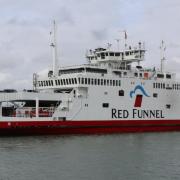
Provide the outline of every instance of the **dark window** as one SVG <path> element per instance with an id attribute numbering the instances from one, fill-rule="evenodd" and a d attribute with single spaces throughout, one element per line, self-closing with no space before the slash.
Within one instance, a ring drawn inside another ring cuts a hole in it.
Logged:
<path id="1" fill-rule="evenodd" d="M 66 85 L 70 84 L 69 83 L 67 78 L 66 81 Z"/>
<path id="2" fill-rule="evenodd" d="M 83 77 L 81 83 L 84 84 L 84 79 Z"/>
<path id="3" fill-rule="evenodd" d="M 171 79 L 171 75 L 170 74 L 166 74 L 166 77 L 167 79 Z"/>
<path id="4" fill-rule="evenodd" d="M 108 108 L 109 107 L 109 103 L 103 103 L 102 106 L 104 108 Z"/>
<path id="5" fill-rule="evenodd" d="M 107 86 L 109 86 L 109 80 L 107 80 Z"/>
<path id="6" fill-rule="evenodd" d="M 88 78 L 88 83 L 90 86 L 90 78 Z"/>
<path id="7" fill-rule="evenodd" d="M 112 86 L 112 80 L 110 80 L 110 86 Z"/>
<path id="8" fill-rule="evenodd" d="M 101 85 L 103 85 L 103 79 L 101 79 Z"/>
<path id="9" fill-rule="evenodd" d="M 100 85 L 100 79 L 98 79 L 98 83 L 96 84 Z"/>
<path id="10" fill-rule="evenodd" d="M 77 79 L 75 77 L 74 81 L 75 79 L 75 84 L 77 84 Z"/>
<path id="11" fill-rule="evenodd" d="M 157 74 L 157 78 L 164 78 L 164 74 Z"/>
<path id="12" fill-rule="evenodd" d="M 74 84 L 74 79 L 72 79 L 72 84 Z"/>
<path id="13" fill-rule="evenodd" d="M 110 56 L 114 56 L 114 53 L 110 53 Z"/>
<path id="14" fill-rule="evenodd" d="M 116 86 L 118 86 L 118 80 L 116 80 Z"/>
<path id="15" fill-rule="evenodd" d="M 53 80 L 51 80 L 51 86 L 53 86 Z"/>
<path id="16" fill-rule="evenodd" d="M 128 56 L 129 54 L 129 52 L 126 52 L 125 55 Z"/>
<path id="17" fill-rule="evenodd" d="M 165 83 L 163 83 L 163 89 L 165 89 Z"/>
<path id="18" fill-rule="evenodd" d="M 139 77 L 142 77 L 142 73 L 141 74 L 140 72 Z"/>
<path id="19" fill-rule="evenodd" d="M 66 82 L 64 78 L 63 80 L 63 84 L 66 85 Z"/>
<path id="20" fill-rule="evenodd" d="M 87 78 L 85 78 L 85 84 L 87 84 Z"/>
<path id="21" fill-rule="evenodd" d="M 97 85 L 97 79 L 94 79 L 94 84 Z"/>
<path id="22" fill-rule="evenodd" d="M 157 98 L 158 96 L 158 94 L 157 93 L 153 93 L 153 97 Z"/>
<path id="23" fill-rule="evenodd" d="M 78 81 L 80 85 L 80 78 L 78 78 Z"/>
<path id="24" fill-rule="evenodd" d="M 155 88 L 155 83 L 153 83 L 153 88 Z"/>
<path id="25" fill-rule="evenodd" d="M 55 80 L 56 87 L 58 85 L 57 82 L 57 80 Z"/>
<path id="26" fill-rule="evenodd" d="M 120 56 L 120 53 L 115 53 L 115 56 Z"/>
<path id="27" fill-rule="evenodd" d="M 115 80 L 113 80 L 113 86 L 115 86 Z"/>
<path id="28" fill-rule="evenodd" d="M 124 96 L 124 90 L 119 90 L 119 96 Z"/>
<path id="29" fill-rule="evenodd" d="M 94 82 L 94 79 L 91 79 L 91 83 L 93 86 Z"/>
<path id="30" fill-rule="evenodd" d="M 134 73 L 134 76 L 137 77 L 138 77 L 138 73 Z"/>
<path id="31" fill-rule="evenodd" d="M 119 79 L 119 86 L 121 86 L 121 81 Z"/>
<path id="32" fill-rule="evenodd" d="M 127 72 L 122 73 L 124 74 L 125 77 L 127 74 Z"/>
<path id="33" fill-rule="evenodd" d="M 104 79 L 104 85 L 106 85 L 106 79 Z"/>
<path id="34" fill-rule="evenodd" d="M 171 105 L 170 104 L 166 104 L 166 108 L 169 109 L 171 108 Z"/>

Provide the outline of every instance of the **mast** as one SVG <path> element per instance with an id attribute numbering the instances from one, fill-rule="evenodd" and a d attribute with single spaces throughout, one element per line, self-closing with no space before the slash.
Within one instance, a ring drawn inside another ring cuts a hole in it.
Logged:
<path id="1" fill-rule="evenodd" d="M 52 68 L 53 72 L 53 76 L 57 76 L 58 74 L 58 66 L 57 51 L 57 38 L 56 40 L 57 36 L 57 29 L 55 19 L 53 22 L 53 30 L 54 31 L 50 32 L 51 38 L 51 42 L 50 46 L 52 47 L 53 63 Z"/>
<path id="2" fill-rule="evenodd" d="M 164 51 L 165 53 L 166 48 L 163 40 L 162 40 L 160 48 L 161 52 L 161 65 L 160 69 L 162 73 L 164 72 L 164 68 L 165 56 Z"/>

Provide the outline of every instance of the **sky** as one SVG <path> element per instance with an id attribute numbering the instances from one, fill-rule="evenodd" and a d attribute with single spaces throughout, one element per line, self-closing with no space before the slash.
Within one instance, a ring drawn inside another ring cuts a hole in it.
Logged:
<path id="1" fill-rule="evenodd" d="M 180 78 L 180 1 L 178 0 L 114 0 L 34 0 L 0 0 L 0 89 L 12 88 L 15 89 L 31 89 L 33 73 L 43 73 L 52 67 L 52 53 L 50 47 L 50 34 L 52 22 L 55 18 L 58 28 L 58 34 L 57 38 L 58 46 L 58 58 L 60 66 L 73 65 L 87 63 L 85 57 L 86 50 L 98 47 L 106 47 L 108 42 L 116 46 L 116 39 L 120 39 L 120 46 L 123 47 L 123 30 L 127 30 L 128 40 L 128 44 L 135 44 L 140 41 L 145 42 L 147 51 L 144 65 L 148 67 L 160 67 L 160 42 L 164 40 L 166 47 L 166 61 L 165 70 L 170 71 L 177 72 L 177 77 Z"/>

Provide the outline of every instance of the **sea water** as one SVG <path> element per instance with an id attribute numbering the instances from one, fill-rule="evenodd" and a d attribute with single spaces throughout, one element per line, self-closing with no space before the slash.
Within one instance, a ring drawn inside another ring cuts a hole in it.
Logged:
<path id="1" fill-rule="evenodd" d="M 180 132 L 171 132 L 169 133 L 147 133 L 103 135 L 86 135 L 54 136 L 41 136 L 19 137 L 0 137 L 0 180 L 127 180 L 165 180 L 180 179 Z"/>

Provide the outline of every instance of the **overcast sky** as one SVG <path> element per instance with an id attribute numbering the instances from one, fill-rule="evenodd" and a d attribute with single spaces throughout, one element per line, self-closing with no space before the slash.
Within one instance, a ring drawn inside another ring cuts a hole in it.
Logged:
<path id="1" fill-rule="evenodd" d="M 177 72 L 180 70 L 180 0 L 101 0 L 12 0 L 0 0 L 0 85 L 0 89 L 11 88 L 23 89 L 32 87 L 32 74 L 35 72 L 42 72 L 52 66 L 52 55 L 49 43 L 50 38 L 49 33 L 51 30 L 52 20 L 56 19 L 58 26 L 58 52 L 59 62 L 62 66 L 67 65 L 86 63 L 85 55 L 86 49 L 95 48 L 98 46 L 105 46 L 109 43 L 116 44 L 115 39 L 119 38 L 123 40 L 123 34 L 119 32 L 126 29 L 128 36 L 128 43 L 132 42 L 145 41 L 147 50 L 146 60 L 143 64 L 147 66 L 159 66 L 160 62 L 160 52 L 159 48 L 161 40 L 165 41 L 167 46 L 166 53 L 166 69 Z M 122 40 L 120 45 L 123 46 Z"/>

